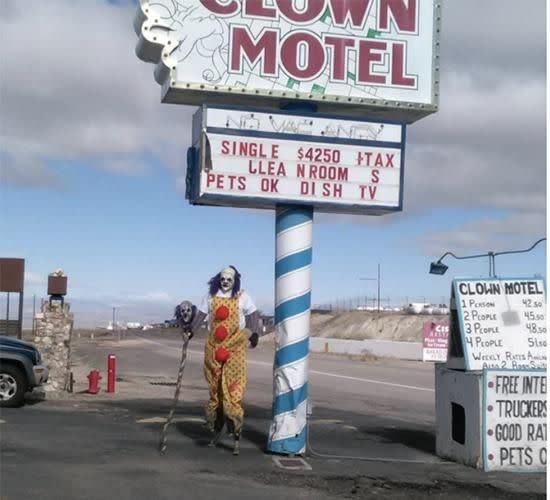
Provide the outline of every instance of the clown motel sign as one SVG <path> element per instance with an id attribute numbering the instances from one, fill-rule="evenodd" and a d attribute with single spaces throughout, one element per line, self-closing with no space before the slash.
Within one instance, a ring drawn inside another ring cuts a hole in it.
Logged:
<path id="1" fill-rule="evenodd" d="M 378 215 L 401 210 L 402 201 L 405 125 L 362 120 L 337 119 L 316 114 L 307 116 L 290 113 L 249 111 L 205 106 L 196 113 L 193 127 L 196 156 L 188 168 L 188 198 L 194 204 L 226 205 L 242 207 L 272 208 L 281 203 L 294 203 L 312 206 L 319 211 Z"/>
<path id="2" fill-rule="evenodd" d="M 488 369 L 483 372 L 483 461 L 485 470 L 536 471 L 545 471 L 547 458 L 547 371 L 527 370 L 496 370 Z"/>
<path id="3" fill-rule="evenodd" d="M 545 284 L 542 278 L 522 278 L 516 279 L 492 278 L 490 279 L 458 279 L 453 281 L 451 299 L 456 305 L 466 370 L 481 370 L 486 368 L 515 369 L 547 369 L 547 337 Z"/>
<path id="4" fill-rule="evenodd" d="M 385 118 L 405 119 L 410 122 L 436 111 L 438 106 L 439 69 L 438 62 L 440 3 L 436 0 L 239 0 L 155 0 L 141 0 L 135 25 L 139 38 L 136 54 L 144 60 L 158 64 L 154 75 L 163 88 L 163 101 L 186 104 L 201 104 L 209 102 L 249 105 L 271 105 L 290 100 L 310 101 L 318 105 L 320 111 L 349 111 L 352 115 L 369 108 L 370 114 L 380 112 Z"/>

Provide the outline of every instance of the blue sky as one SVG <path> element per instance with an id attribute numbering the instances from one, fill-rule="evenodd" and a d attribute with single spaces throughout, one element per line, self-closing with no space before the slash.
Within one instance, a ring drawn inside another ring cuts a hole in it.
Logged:
<path id="1" fill-rule="evenodd" d="M 0 174 L 0 256 L 26 258 L 25 316 L 29 319 L 34 295 L 45 298 L 47 273 L 62 267 L 69 277 L 69 297 L 77 325 L 106 324 L 115 305 L 120 319 L 148 322 L 169 318 L 176 302 L 187 299 L 197 302 L 206 291 L 206 281 L 228 263 L 241 270 L 244 286 L 265 312 L 273 310 L 274 276 L 274 212 L 268 211 L 190 206 L 184 198 L 185 152 L 191 139 L 190 117 L 195 108 L 161 104 L 159 87 L 152 78 L 153 68 L 134 56 L 135 35 L 131 27 L 135 7 L 126 2 L 66 1 L 21 3 L 11 0 L 0 18 L 0 28 L 7 40 L 0 49 L 2 106 Z M 448 301 L 452 277 L 487 275 L 488 259 L 446 261 L 450 268 L 445 276 L 428 275 L 429 263 L 448 250 L 462 255 L 527 248 L 546 233 L 546 148 L 545 1 L 532 0 L 529 11 L 518 14 L 516 2 L 468 1 L 443 5 L 441 111 L 410 126 L 407 133 L 404 212 L 380 217 L 315 215 L 313 258 L 313 304 L 321 304 L 376 293 L 376 281 L 360 281 L 361 277 L 376 278 L 377 264 L 381 264 L 381 295 L 395 304 L 411 301 Z M 546 243 L 527 254 L 496 257 L 496 271 L 500 276 L 546 276 Z M 74 42 L 64 55 L 59 54 L 58 33 Z M 51 14 L 65 9 L 67 16 Z"/>

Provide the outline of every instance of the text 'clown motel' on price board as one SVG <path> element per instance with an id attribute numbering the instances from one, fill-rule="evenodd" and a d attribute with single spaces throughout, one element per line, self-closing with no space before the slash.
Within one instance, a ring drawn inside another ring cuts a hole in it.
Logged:
<path id="1" fill-rule="evenodd" d="M 457 309 L 466 366 L 467 370 L 481 370 L 485 368 L 526 369 L 545 369 L 547 361 L 546 352 L 547 341 L 546 336 L 546 305 L 544 281 L 540 279 L 503 279 L 458 279 L 453 281 L 453 298 Z"/>

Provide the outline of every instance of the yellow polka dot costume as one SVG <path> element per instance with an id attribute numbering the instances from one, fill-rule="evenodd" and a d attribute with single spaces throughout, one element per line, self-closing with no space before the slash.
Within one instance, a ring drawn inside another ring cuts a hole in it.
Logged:
<path id="1" fill-rule="evenodd" d="M 224 427 L 224 416 L 227 421 L 229 430 L 237 436 L 241 433 L 244 414 L 242 403 L 246 387 L 247 379 L 246 352 L 248 340 L 244 330 L 240 328 L 239 319 L 239 300 L 243 291 L 232 297 L 210 296 L 210 332 L 205 347 L 204 370 L 209 387 L 209 399 L 206 410 L 206 419 L 209 430 L 213 432 L 218 432 Z"/>

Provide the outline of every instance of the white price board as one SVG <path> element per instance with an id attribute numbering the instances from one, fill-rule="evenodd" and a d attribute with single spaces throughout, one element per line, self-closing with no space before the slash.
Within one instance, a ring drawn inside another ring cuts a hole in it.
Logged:
<path id="1" fill-rule="evenodd" d="M 483 457 L 485 470 L 544 471 L 546 467 L 547 443 L 547 371 L 535 370 L 490 370 L 483 370 Z"/>
<path id="2" fill-rule="evenodd" d="M 187 176 L 193 186 L 189 196 L 191 203 L 262 208 L 272 208 L 281 203 L 299 203 L 313 206 L 318 211 L 377 214 L 401 210 L 405 125 L 375 121 L 327 118 L 322 115 L 307 116 L 281 112 L 264 112 L 206 107 L 201 110 L 195 120 L 194 142 L 200 153 L 192 175 Z"/>
<path id="3" fill-rule="evenodd" d="M 481 370 L 486 368 L 515 369 L 546 369 L 546 349 L 547 345 L 546 330 L 546 311 L 545 282 L 539 278 L 492 278 L 488 279 L 457 279 L 453 281 L 453 297 L 458 315 L 466 370 Z"/>

